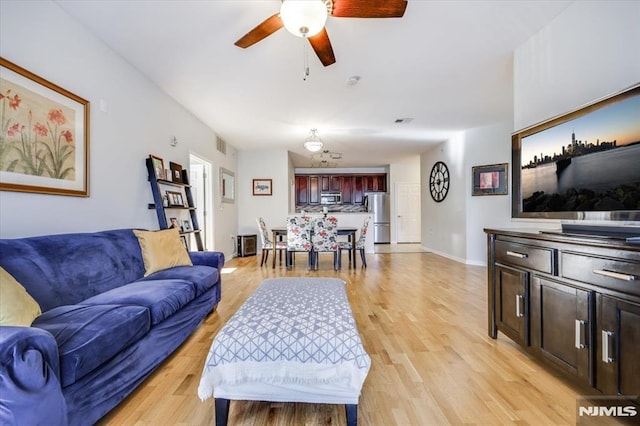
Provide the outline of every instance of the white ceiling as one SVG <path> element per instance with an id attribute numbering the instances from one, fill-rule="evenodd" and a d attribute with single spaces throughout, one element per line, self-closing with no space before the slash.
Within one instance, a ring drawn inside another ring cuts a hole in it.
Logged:
<path id="1" fill-rule="evenodd" d="M 339 167 L 382 166 L 425 151 L 429 145 L 446 140 L 451 133 L 503 120 L 511 115 L 512 91 L 512 56 L 514 49 L 546 25 L 569 5 L 572 1 L 427 1 L 409 0 L 404 18 L 381 19 L 329 18 L 326 25 L 337 63 L 324 68 L 309 48 L 310 76 L 303 82 L 304 41 L 282 29 L 246 50 L 232 44 L 252 28 L 279 10 L 280 0 L 178 1 L 107 0 L 97 1 L 58 0 L 58 4 L 114 50 L 210 127 L 224 140 L 238 149 L 284 149 L 292 151 L 295 166 L 310 167 L 310 155 L 301 147 L 311 128 L 316 128 L 327 149 L 345 153 Z M 356 75 L 362 77 L 358 85 L 347 85 L 347 78 Z M 413 118 L 409 124 L 394 124 L 397 118 Z"/>

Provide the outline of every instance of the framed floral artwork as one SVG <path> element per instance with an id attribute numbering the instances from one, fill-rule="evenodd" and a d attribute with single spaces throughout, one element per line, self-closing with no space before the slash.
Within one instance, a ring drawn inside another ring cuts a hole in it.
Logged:
<path id="1" fill-rule="evenodd" d="M 0 56 L 0 190 L 86 197 L 89 197 L 89 101 L 82 98 L 36 75 Z"/>
<path id="2" fill-rule="evenodd" d="M 493 195 L 508 195 L 508 163 L 500 163 L 502 164 L 497 164 L 472 167 L 473 183 L 472 192 L 472 196 Z"/>

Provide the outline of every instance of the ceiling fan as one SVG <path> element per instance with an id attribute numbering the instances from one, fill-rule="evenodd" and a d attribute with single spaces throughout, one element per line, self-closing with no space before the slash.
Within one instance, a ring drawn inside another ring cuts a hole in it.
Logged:
<path id="1" fill-rule="evenodd" d="M 284 26 L 288 31 L 297 36 L 307 38 L 316 54 L 324 66 L 332 65 L 336 61 L 330 40 L 324 25 L 328 16 L 344 18 L 382 18 L 403 17 L 407 4 L 407 0 L 282 0 L 281 11 L 268 18 L 235 42 L 236 47 L 246 48 L 262 40 Z"/>

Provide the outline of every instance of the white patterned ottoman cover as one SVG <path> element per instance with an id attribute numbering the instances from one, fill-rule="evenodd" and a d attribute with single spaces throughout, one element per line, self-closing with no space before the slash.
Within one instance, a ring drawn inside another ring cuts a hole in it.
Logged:
<path id="1" fill-rule="evenodd" d="M 346 404 L 357 404 L 361 389 L 370 367 L 371 361 L 362 345 L 347 297 L 344 280 L 329 278 L 275 278 L 265 280 L 223 327 L 213 341 L 203 372 L 198 391 L 199 397 L 204 400 L 212 396 L 230 400 L 244 400 Z"/>

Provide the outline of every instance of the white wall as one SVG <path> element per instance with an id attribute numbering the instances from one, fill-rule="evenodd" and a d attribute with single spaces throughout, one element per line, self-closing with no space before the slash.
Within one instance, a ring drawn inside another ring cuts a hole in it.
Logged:
<path id="1" fill-rule="evenodd" d="M 93 231 L 117 228 L 139 227 L 157 229 L 158 225 L 154 211 L 147 209 L 147 203 L 153 202 L 144 162 L 150 153 L 164 158 L 167 169 L 169 160 L 188 166 L 190 151 L 211 161 L 216 168 L 221 165 L 231 170 L 236 168 L 233 153 L 223 156 L 215 150 L 215 133 L 158 88 L 51 1 L 1 1 L 0 6 L 0 51 L 3 57 L 52 82 L 90 101 L 90 198 L 8 192 L 0 192 L 0 237 L 9 238 L 58 233 Z M 215 229 L 236 229 L 237 213 L 234 205 L 228 205 L 224 213 L 215 215 Z M 229 255 L 225 242 L 216 238 L 216 248 L 221 247 Z M 174 135 L 180 142 L 173 149 L 168 142 Z M 213 173 L 214 191 L 218 191 L 217 173 Z M 106 103 L 107 112 L 100 111 L 101 99 Z"/>
<path id="2" fill-rule="evenodd" d="M 486 240 L 482 228 L 558 228 L 561 222 L 550 220 L 527 220 L 511 219 L 511 196 L 471 197 L 471 169 L 473 165 L 511 162 L 511 133 L 573 110 L 583 105 L 633 85 L 640 80 L 640 2 L 614 1 L 574 2 L 546 27 L 517 49 L 514 54 L 514 101 L 513 120 L 508 116 L 501 122 L 467 130 L 461 140 L 450 140 L 420 156 L 423 186 L 422 215 L 423 245 L 437 253 L 472 264 L 486 264 Z M 434 163 L 439 160 L 445 161 L 451 171 L 460 167 L 463 172 L 452 173 L 451 192 L 440 205 L 431 199 L 425 182 Z M 456 154 L 462 150 L 462 161 Z M 460 205 L 465 212 L 461 218 Z M 461 187 L 464 193 L 457 192 Z"/>
<path id="3" fill-rule="evenodd" d="M 640 1 L 579 1 L 572 4 L 549 25 L 516 49 L 514 59 L 514 130 L 519 130 L 576 109 L 583 105 L 628 87 L 640 81 Z"/>
<path id="4" fill-rule="evenodd" d="M 243 234 L 257 234 L 258 230 L 256 222 L 257 217 L 263 217 L 268 228 L 286 225 L 286 218 L 290 211 L 290 172 L 289 155 L 286 150 L 253 150 L 251 151 L 239 151 L 238 156 L 237 193 L 237 200 L 239 205 L 238 216 L 238 233 Z M 252 179 L 272 179 L 272 196 L 252 196 Z"/>
<path id="5" fill-rule="evenodd" d="M 422 179 L 421 203 L 422 209 L 421 219 L 422 227 L 422 244 L 424 248 L 435 253 L 463 262 L 466 256 L 466 199 L 467 189 L 466 185 L 465 136 L 464 131 L 427 151 L 421 155 L 420 164 Z M 429 177 L 432 167 L 438 161 L 442 161 L 447 165 L 450 176 L 450 184 L 449 191 L 444 200 L 438 203 L 433 200 L 429 191 Z"/>
<path id="6" fill-rule="evenodd" d="M 512 123 L 510 119 L 499 123 L 467 130 L 465 137 L 465 153 L 466 173 L 465 177 L 466 199 L 466 223 L 467 251 L 465 256 L 467 263 L 473 264 L 486 265 L 486 235 L 483 230 L 487 228 L 503 228 L 510 225 L 511 217 L 511 137 Z M 508 181 L 509 195 L 471 196 L 473 184 L 472 166 L 509 163 Z"/>

